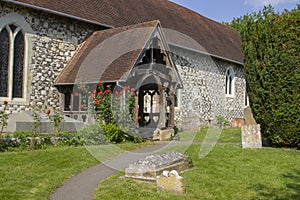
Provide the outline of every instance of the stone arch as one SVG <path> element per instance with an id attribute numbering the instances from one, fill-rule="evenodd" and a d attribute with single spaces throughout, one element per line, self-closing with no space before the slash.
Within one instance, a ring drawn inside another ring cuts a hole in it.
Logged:
<path id="1" fill-rule="evenodd" d="M 18 95 L 14 97 L 12 85 L 11 81 L 8 82 L 9 91 L 7 97 L 0 97 L 0 100 L 7 100 L 11 104 L 23 105 L 27 105 L 29 104 L 30 96 L 30 84 L 29 66 L 32 55 L 32 51 L 33 35 L 34 31 L 33 30 L 29 24 L 23 16 L 17 13 L 10 13 L 0 18 L 0 32 L 5 29 L 9 26 L 14 26 L 19 28 L 21 33 L 22 33 L 24 42 L 24 50 L 21 51 L 25 54 L 21 56 L 24 57 L 23 62 L 23 72 L 22 70 L 23 76 L 23 82 L 22 86 L 23 88 L 22 95 Z M 8 66 L 10 73 L 8 74 L 9 78 L 7 79 L 12 80 L 13 80 L 12 68 L 12 64 L 9 64 Z M 9 53 L 11 55 L 15 55 L 10 52 L 16 51 L 15 50 L 15 48 L 10 48 Z M 9 58 L 10 60 L 14 58 Z"/>
<path id="2" fill-rule="evenodd" d="M 232 67 L 228 67 L 225 74 L 225 92 L 226 96 L 230 97 L 234 97 L 235 93 L 235 76 L 236 76 L 233 68 Z"/>

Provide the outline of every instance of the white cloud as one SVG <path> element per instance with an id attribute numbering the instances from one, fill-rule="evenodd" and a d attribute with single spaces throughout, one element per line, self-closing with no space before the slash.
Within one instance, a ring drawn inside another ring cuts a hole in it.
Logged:
<path id="1" fill-rule="evenodd" d="M 277 6 L 275 5 L 287 3 L 297 2 L 299 0 L 244 0 L 244 4 L 246 5 L 250 5 L 257 8 L 258 7 L 263 7 L 263 6 L 271 4 L 273 6 Z"/>

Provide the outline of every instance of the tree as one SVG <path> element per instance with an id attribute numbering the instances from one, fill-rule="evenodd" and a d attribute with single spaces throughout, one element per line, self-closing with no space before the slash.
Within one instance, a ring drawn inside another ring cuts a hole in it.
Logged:
<path id="1" fill-rule="evenodd" d="M 250 103 L 257 122 L 261 124 L 264 142 L 278 147 L 295 147 L 300 148 L 300 54 L 300 4 L 296 8 L 290 11 L 286 10 L 281 13 L 275 13 L 273 8 L 269 6 L 256 13 L 248 14 L 244 16 L 233 20 L 229 25 L 234 28 L 240 33 L 243 43 L 243 51 L 245 59 L 244 65 L 247 84 L 247 91 L 249 95 Z"/>

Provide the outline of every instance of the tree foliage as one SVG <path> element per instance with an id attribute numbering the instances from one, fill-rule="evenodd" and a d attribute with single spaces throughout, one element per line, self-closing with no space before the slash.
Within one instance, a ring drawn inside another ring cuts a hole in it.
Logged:
<path id="1" fill-rule="evenodd" d="M 299 54 L 300 50 L 300 4 L 296 8 L 290 11 L 286 10 L 281 13 L 275 13 L 271 6 L 265 8 L 261 11 L 250 14 L 244 16 L 233 20 L 230 25 L 239 32 L 243 41 L 243 51 L 245 59 L 245 73 L 247 84 L 247 91 L 249 96 L 252 109 L 257 122 L 261 124 L 264 142 L 280 147 L 295 147 L 300 148 L 300 58 Z"/>

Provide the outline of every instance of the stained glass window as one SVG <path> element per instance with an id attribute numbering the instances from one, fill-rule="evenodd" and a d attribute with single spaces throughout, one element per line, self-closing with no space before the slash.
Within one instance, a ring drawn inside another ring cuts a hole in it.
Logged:
<path id="1" fill-rule="evenodd" d="M 0 97 L 19 98 L 23 98 L 24 66 L 25 44 L 24 35 L 20 27 L 15 25 L 11 24 L 3 27 L 0 33 L 0 75 L 1 79 L 0 84 Z M 10 76 L 13 79 L 9 79 Z"/>
<path id="2" fill-rule="evenodd" d="M 4 28 L 0 33 L 0 75 L 1 79 L 0 84 L 0 97 L 7 97 L 8 95 L 8 72 L 9 54 L 9 35 L 8 31 Z"/>
<path id="3" fill-rule="evenodd" d="M 23 96 L 23 81 L 24 55 L 24 37 L 21 31 L 20 31 L 15 38 L 14 43 L 14 48 L 13 75 L 13 98 L 22 98 Z"/>
<path id="4" fill-rule="evenodd" d="M 234 93 L 234 76 L 235 76 L 233 71 L 230 67 L 229 70 L 228 68 L 226 72 L 226 76 L 225 91 L 226 95 L 233 95 Z"/>

